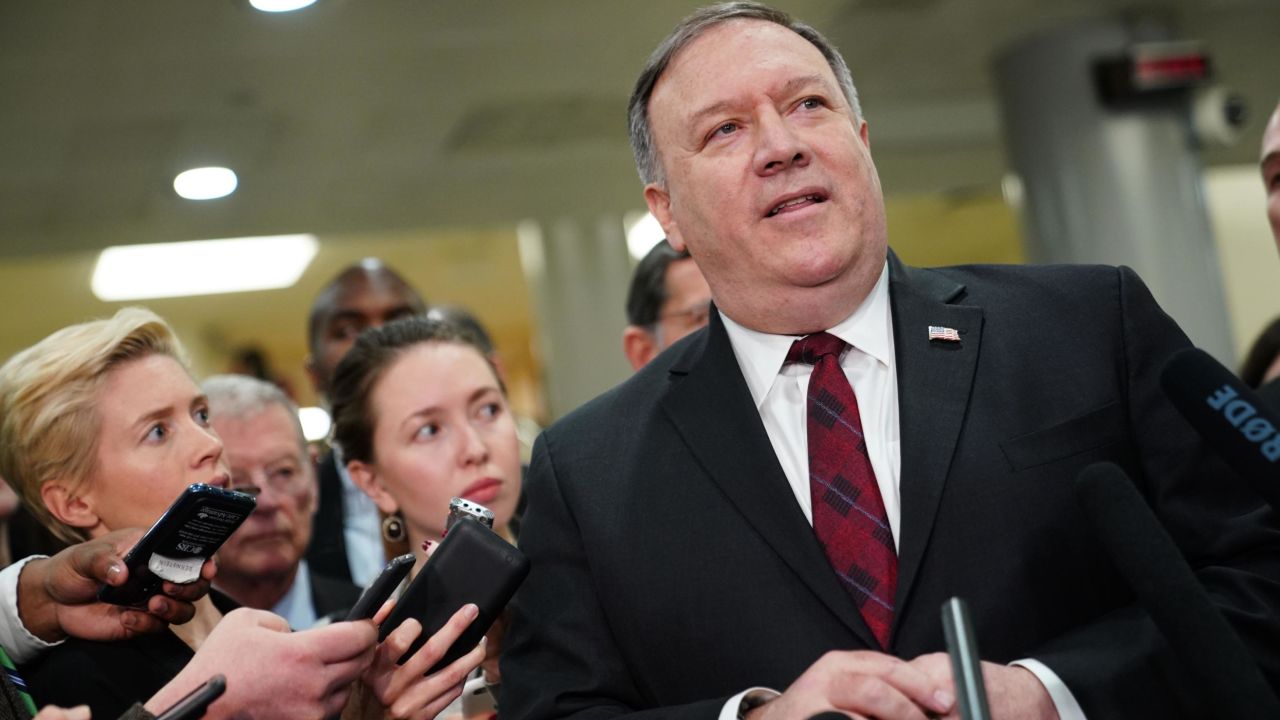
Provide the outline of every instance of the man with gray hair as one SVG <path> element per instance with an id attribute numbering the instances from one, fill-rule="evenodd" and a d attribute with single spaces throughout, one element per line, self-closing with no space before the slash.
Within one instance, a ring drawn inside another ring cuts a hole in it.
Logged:
<path id="1" fill-rule="evenodd" d="M 563 418 L 540 436 L 527 476 L 528 511 L 520 542 L 533 567 L 518 596 L 503 658 L 503 716 L 523 720 L 622 716 L 799 719 L 825 713 L 920 720 L 957 713 L 939 608 L 953 595 L 968 601 L 994 718 L 1208 717 L 1216 714 L 1112 563 L 1073 495 L 1077 476 L 1099 462 L 1143 494 L 1274 685 L 1280 681 L 1280 535 L 1275 515 L 1219 459 L 1211 457 L 1159 388 L 1160 368 L 1189 342 L 1130 269 L 1099 266 L 909 268 L 888 250 L 883 196 L 852 79 L 838 52 L 816 30 L 766 6 L 742 2 L 704 8 L 683 21 L 650 56 L 631 97 L 629 126 L 647 203 L 676 251 L 687 249 L 707 279 L 715 304 L 708 325 L 614 389 Z"/>
<path id="2" fill-rule="evenodd" d="M 317 493 L 315 473 L 294 403 L 276 385 L 244 375 L 219 375 L 208 378 L 201 387 L 209 399 L 210 423 L 222 439 L 231 470 L 231 487 L 256 494 L 257 506 L 248 519 L 226 542 L 218 554 L 217 588 L 247 607 L 270 610 L 286 619 L 294 630 L 310 628 L 322 620 L 339 618 L 355 603 L 360 591 L 353 584 L 312 572 L 303 556 L 310 540 Z"/>

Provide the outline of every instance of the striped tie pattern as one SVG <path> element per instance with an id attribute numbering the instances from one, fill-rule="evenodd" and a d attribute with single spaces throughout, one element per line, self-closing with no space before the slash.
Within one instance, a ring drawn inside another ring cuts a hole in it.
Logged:
<path id="1" fill-rule="evenodd" d="M 869 460 L 856 398 L 838 359 L 848 344 L 826 332 L 795 340 L 786 360 L 814 365 L 807 393 L 807 434 L 814 531 L 832 566 L 883 650 L 888 647 L 897 577 L 897 556 L 883 501 Z"/>
<path id="2" fill-rule="evenodd" d="M 0 646 L 0 667 L 16 691 L 18 696 L 32 716 L 37 715 L 37 708 L 32 698 L 28 693 L 26 684 L 19 674 L 14 664 L 2 646 Z"/>

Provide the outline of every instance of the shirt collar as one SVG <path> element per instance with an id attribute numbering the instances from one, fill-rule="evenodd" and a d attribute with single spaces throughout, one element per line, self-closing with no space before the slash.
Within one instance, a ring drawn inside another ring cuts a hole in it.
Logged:
<path id="1" fill-rule="evenodd" d="M 760 407 L 784 364 L 788 352 L 793 342 L 803 336 L 767 334 L 744 327 L 717 310 L 728 334 L 730 342 L 756 407 Z M 887 260 L 877 281 L 869 294 L 851 315 L 826 330 L 888 367 L 893 365 L 892 325 L 888 287 L 888 266 Z"/>
<path id="2" fill-rule="evenodd" d="M 292 629 L 301 630 L 309 628 L 315 624 L 318 618 L 311 597 L 311 587 L 308 564 L 304 558 L 299 563 L 295 575 L 294 581 L 290 588 L 272 609 L 274 613 L 283 617 L 288 621 Z"/>

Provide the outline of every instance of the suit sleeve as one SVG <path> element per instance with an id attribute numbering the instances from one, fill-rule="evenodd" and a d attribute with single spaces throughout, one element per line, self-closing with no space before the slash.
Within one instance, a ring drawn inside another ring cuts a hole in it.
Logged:
<path id="1" fill-rule="evenodd" d="M 1156 303 L 1145 286 L 1131 270 L 1119 268 L 1117 300 L 1123 344 L 1130 440 L 1134 452 L 1127 470 L 1204 585 L 1217 606 L 1253 654 L 1272 688 L 1280 688 L 1280 534 L 1275 513 L 1220 459 L 1212 456 L 1165 396 L 1159 384 L 1160 371 L 1170 355 L 1188 344 L 1184 334 Z M 1211 710 L 1199 706 L 1194 688 L 1147 613 L 1136 605 L 1120 608 L 1053 641 L 1031 654 L 1061 676 L 1089 717 L 1195 717 Z"/>
<path id="2" fill-rule="evenodd" d="M 625 716 L 640 718 L 715 718 L 729 695 L 687 705 L 653 708 L 657 703 L 646 696 L 614 641 L 606 610 L 593 585 L 590 560 L 574 517 L 574 510 L 563 490 L 552 455 L 552 442 L 545 433 L 536 441 L 525 487 L 529 503 L 520 538 L 520 548 L 531 561 L 531 572 L 513 602 L 513 618 L 501 659 L 503 681 L 500 701 L 501 715 L 506 720 L 592 719 Z"/>

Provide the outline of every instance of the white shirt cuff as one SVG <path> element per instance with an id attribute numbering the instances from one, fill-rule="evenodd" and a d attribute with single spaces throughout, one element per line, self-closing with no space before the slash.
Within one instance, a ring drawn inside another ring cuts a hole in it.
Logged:
<path id="1" fill-rule="evenodd" d="M 1087 720 L 1085 714 L 1071 692 L 1058 676 L 1048 667 L 1038 660 L 1032 659 L 1022 659 L 1010 663 L 1010 665 L 1022 667 L 1033 673 L 1049 693 L 1051 701 L 1058 713 L 1060 720 Z"/>
<path id="2" fill-rule="evenodd" d="M 0 642 L 15 664 L 27 662 L 46 650 L 60 644 L 47 642 L 31 634 L 22 623 L 17 604 L 18 594 L 18 584 L 21 572 L 27 563 L 34 559 L 46 557 L 37 555 L 25 558 L 14 563 L 0 572 Z"/>
<path id="3" fill-rule="evenodd" d="M 755 687 L 744 691 L 730 698 L 721 709 L 718 720 L 738 720 L 748 710 L 762 704 L 779 696 L 780 693 L 769 688 Z"/>

